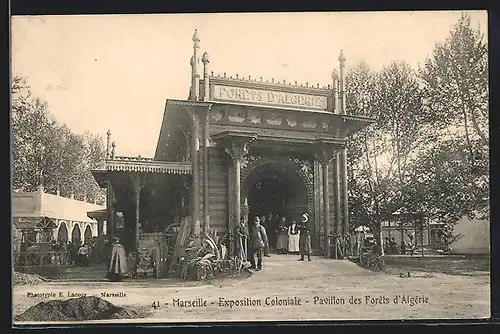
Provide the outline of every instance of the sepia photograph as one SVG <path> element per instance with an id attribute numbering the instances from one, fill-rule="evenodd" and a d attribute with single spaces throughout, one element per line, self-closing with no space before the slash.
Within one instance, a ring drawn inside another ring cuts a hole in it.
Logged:
<path id="1" fill-rule="evenodd" d="M 376 12 L 321 12 L 11 16 L 11 169 L 12 325 L 149 324 L 390 320 L 457 320 L 490 318 L 490 199 L 488 11 L 380 11 Z"/>

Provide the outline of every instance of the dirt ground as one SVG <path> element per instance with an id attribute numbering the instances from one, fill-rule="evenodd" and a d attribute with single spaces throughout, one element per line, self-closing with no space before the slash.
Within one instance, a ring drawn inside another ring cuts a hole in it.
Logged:
<path id="1" fill-rule="evenodd" d="M 401 278 L 396 272 L 379 273 L 364 269 L 349 261 L 330 260 L 316 257 L 310 262 L 298 262 L 295 255 L 273 255 L 265 260 L 263 270 L 243 279 L 216 280 L 208 284 L 175 284 L 167 280 L 129 280 L 117 283 L 102 281 L 60 281 L 44 282 L 35 286 L 13 286 L 13 308 L 16 315 L 43 300 L 64 299 L 84 294 L 98 296 L 118 306 L 147 310 L 152 315 L 138 322 L 185 322 L 327 320 L 452 319 L 488 318 L 490 314 L 490 275 L 465 276 L 413 271 L 410 277 Z M 283 304 L 286 300 L 289 305 Z"/>

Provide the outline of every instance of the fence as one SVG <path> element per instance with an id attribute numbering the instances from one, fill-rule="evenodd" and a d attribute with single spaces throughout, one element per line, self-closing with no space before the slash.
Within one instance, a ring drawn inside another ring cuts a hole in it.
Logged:
<path id="1" fill-rule="evenodd" d="M 63 266 L 68 266 L 72 264 L 72 259 L 70 251 L 49 251 L 47 252 L 19 252 L 16 254 L 14 254 L 14 262 L 15 266 L 27 267 L 40 266 L 56 265 Z"/>
<path id="2" fill-rule="evenodd" d="M 14 254 L 14 266 L 21 267 L 61 266 L 69 266 L 73 265 L 75 260 L 70 251 L 66 250 L 67 251 L 58 251 L 36 252 L 18 252 Z M 89 263 L 98 263 L 103 262 L 102 254 L 96 252 L 89 255 Z"/>

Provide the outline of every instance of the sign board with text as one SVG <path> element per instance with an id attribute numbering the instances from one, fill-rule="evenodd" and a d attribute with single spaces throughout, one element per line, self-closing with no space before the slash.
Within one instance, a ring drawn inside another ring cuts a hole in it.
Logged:
<path id="1" fill-rule="evenodd" d="M 328 100 L 327 96 L 287 92 L 272 90 L 258 89 L 216 84 L 217 85 L 213 85 L 212 99 L 218 101 L 232 102 L 239 103 L 257 104 L 277 106 L 293 108 L 307 109 L 328 110 Z"/>

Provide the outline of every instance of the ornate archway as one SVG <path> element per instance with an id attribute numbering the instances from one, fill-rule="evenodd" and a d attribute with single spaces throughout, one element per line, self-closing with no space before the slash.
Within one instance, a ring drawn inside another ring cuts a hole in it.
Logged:
<path id="1" fill-rule="evenodd" d="M 303 213 L 307 211 L 313 219 L 310 219 L 310 225 L 314 224 L 314 202 L 313 169 L 308 168 L 307 160 L 302 160 L 298 158 L 282 157 L 259 157 L 249 156 L 242 166 L 240 183 L 241 182 L 242 213 L 250 217 L 243 217 L 252 219 L 253 215 L 266 213 L 281 214 L 285 214 L 288 218 L 298 220 Z M 276 210 L 271 210 L 262 202 L 268 200 L 271 206 L 276 205 Z M 270 226 L 271 236 L 276 226 Z M 282 205 L 276 203 L 283 199 Z M 256 198 L 258 202 L 262 198 L 261 203 L 256 203 Z M 264 188 L 260 192 L 257 188 Z M 274 199 L 269 199 L 274 196 Z"/>
<path id="2" fill-rule="evenodd" d="M 258 170 L 274 169 L 285 173 L 286 178 L 294 180 L 296 185 L 300 181 L 305 188 L 307 194 L 306 203 L 304 203 L 310 215 L 314 215 L 314 188 L 313 163 L 307 159 L 296 157 L 263 157 L 250 155 L 245 158 L 241 165 L 241 172 L 240 176 L 242 205 L 247 197 L 251 187 L 252 187 L 259 181 Z"/>
<path id="3" fill-rule="evenodd" d="M 80 244 L 82 240 L 81 239 L 81 231 L 80 227 L 78 223 L 75 223 L 72 232 L 72 243 L 75 244 Z"/>
<path id="4" fill-rule="evenodd" d="M 67 222 L 61 221 L 58 230 L 57 239 L 58 241 L 67 242 L 68 240 L 68 229 L 66 223 Z"/>
<path id="5" fill-rule="evenodd" d="M 84 242 L 86 243 L 91 241 L 92 237 L 92 233 L 90 225 L 91 224 L 87 224 L 85 228 L 84 235 Z"/>

